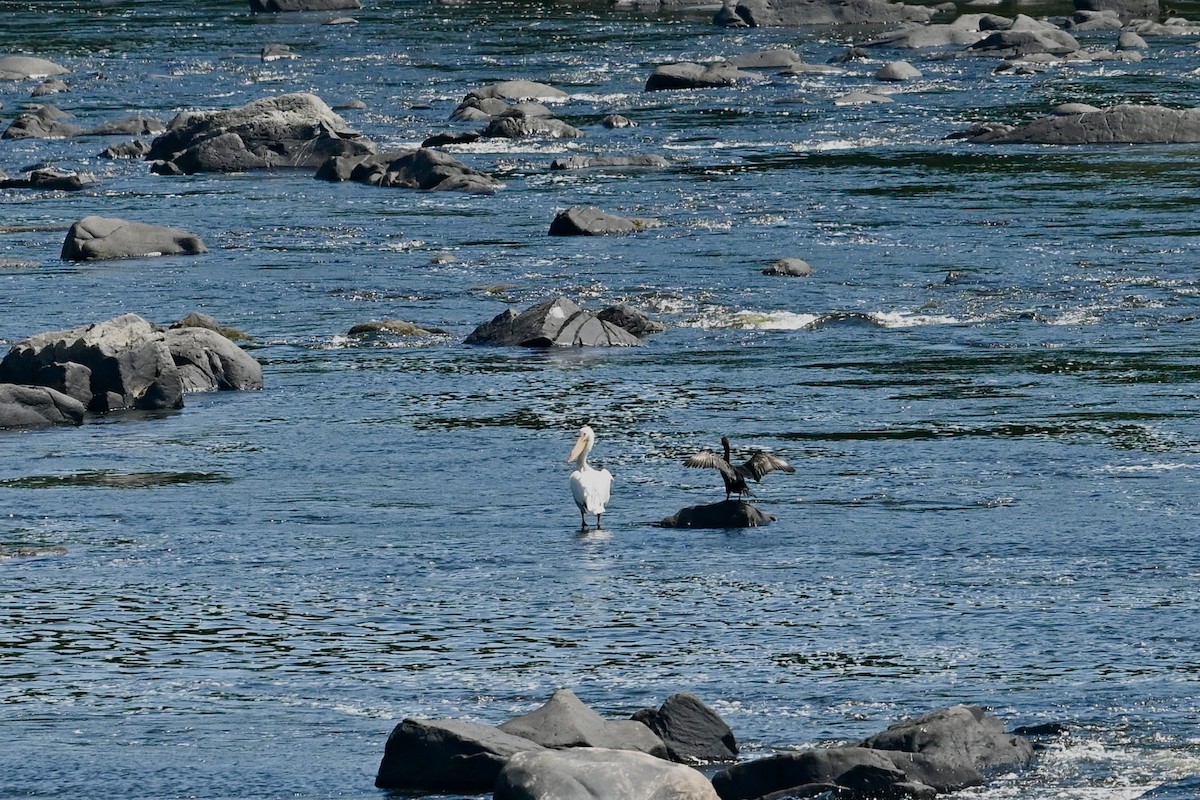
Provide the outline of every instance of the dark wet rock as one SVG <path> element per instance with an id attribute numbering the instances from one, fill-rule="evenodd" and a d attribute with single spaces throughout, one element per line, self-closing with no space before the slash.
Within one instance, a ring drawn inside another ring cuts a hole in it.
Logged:
<path id="1" fill-rule="evenodd" d="M 569 689 L 556 690 L 549 700 L 533 712 L 506 722 L 497 727 L 505 733 L 522 737 L 548 748 L 567 748 L 590 747 L 634 751 L 662 758 L 667 757 L 667 748 L 660 738 L 643 723 L 633 720 L 606 720 L 584 703 Z"/>
<path id="2" fill-rule="evenodd" d="M 934 15 L 936 9 L 884 0 L 740 0 L 733 11 L 751 27 L 830 25 L 889 25 L 908 22 L 927 23 Z"/>
<path id="3" fill-rule="evenodd" d="M 0 189 L 30 189 L 48 191 L 77 191 L 90 187 L 97 183 L 96 177 L 92 174 L 61 170 L 50 167 L 31 170 L 26 178 L 7 178 L 0 174 Z"/>
<path id="4" fill-rule="evenodd" d="M 620 217 L 603 211 L 595 207 L 572 207 L 558 213 L 551 224 L 548 233 L 552 236 L 585 236 L 631 233 L 647 229 L 655 224 L 652 220 Z"/>
<path id="5" fill-rule="evenodd" d="M 611 129 L 621 129 L 625 128 L 638 127 L 638 123 L 619 114 L 611 114 L 606 116 L 601 120 L 601 124 L 605 127 Z"/>
<path id="6" fill-rule="evenodd" d="M 76 261 L 187 254 L 192 255 L 208 252 L 204 242 L 196 235 L 171 227 L 90 215 L 74 223 L 68 231 L 61 253 L 62 260 Z"/>
<path id="7" fill-rule="evenodd" d="M 491 193 L 501 188 L 501 184 L 486 174 L 468 167 L 447 153 L 428 148 L 421 148 L 415 151 L 371 156 L 333 157 L 321 165 L 315 176 L 320 179 L 334 181 L 351 181 L 377 186 L 439 191 L 460 191 L 472 193 Z"/>
<path id="8" fill-rule="evenodd" d="M 139 116 L 128 118 L 105 123 L 84 133 L 84 135 L 95 136 L 147 136 L 160 134 L 167 128 L 160 120 Z"/>
<path id="9" fill-rule="evenodd" d="M 683 763 L 706 763 L 732 760 L 737 757 L 738 749 L 733 732 L 717 713 L 707 706 L 694 694 L 684 692 L 672 695 L 657 709 L 644 709 L 634 714 L 633 719 L 647 726 L 664 742 L 671 760 Z"/>
<path id="10" fill-rule="evenodd" d="M 475 329 L 464 342 L 468 344 L 536 347 L 577 346 L 633 346 L 641 344 L 637 337 L 617 326 L 599 319 L 597 315 L 584 310 L 567 298 L 561 297 L 535 305 L 519 314 L 508 309 Z"/>
<path id="11" fill-rule="evenodd" d="M 541 746 L 530 740 L 508 734 L 494 727 L 464 721 L 405 719 L 392 730 L 374 782 L 377 788 L 437 793 L 481 794 L 491 792 L 501 771 L 510 758 L 520 752 L 544 750 Z"/>
<path id="12" fill-rule="evenodd" d="M 731 29 L 746 28 L 750 27 L 750 23 L 744 18 L 738 14 L 735 6 L 727 0 L 716 13 L 713 19 L 713 23 L 718 26 Z"/>
<path id="13" fill-rule="evenodd" d="M 598 748 L 578 748 L 572 750 L 528 751 L 514 755 L 498 776 L 494 790 L 494 800 L 609 800 L 616 798 L 670 798 L 674 800 L 720 800 L 710 782 L 699 771 L 641 753 Z"/>
<path id="14" fill-rule="evenodd" d="M 38 139 L 67 138 L 80 135 L 86 131 L 82 128 L 65 121 L 71 116 L 49 104 L 20 114 L 13 120 L 0 138 L 7 139 L 15 139 L 34 138 Z"/>
<path id="15" fill-rule="evenodd" d="M 686 507 L 675 514 L 662 520 L 658 523 L 661 527 L 676 528 L 699 528 L 710 529 L 755 527 L 764 526 L 775 520 L 774 516 L 764 513 L 755 506 L 744 501 L 726 500 L 718 503 Z"/>
<path id="16" fill-rule="evenodd" d="M 349 337 L 360 338 L 388 334 L 403 336 L 423 336 L 446 335 L 448 331 L 435 327 L 421 326 L 397 318 L 356 324 L 352 326 L 348 332 Z"/>
<path id="17" fill-rule="evenodd" d="M 958 705 L 935 711 L 919 718 L 904 720 L 891 726 L 885 731 L 863 741 L 860 745 L 873 749 L 921 754 L 941 763 L 960 765 L 984 772 L 992 769 L 1024 766 L 1032 758 L 1032 744 L 1024 738 L 1007 733 L 1001 720 L 987 714 L 978 706 Z"/>
<path id="18" fill-rule="evenodd" d="M 49 79 L 44 81 L 34 88 L 31 93 L 31 97 L 37 98 L 62 93 L 69 91 L 69 85 L 60 79 Z"/>
<path id="19" fill-rule="evenodd" d="M 86 410 L 83 404 L 74 398 L 48 387 L 17 385 L 0 382 L 0 429 L 36 428 L 58 425 L 81 425 Z"/>
<path id="20" fill-rule="evenodd" d="M 257 13 L 268 13 L 314 11 L 355 10 L 363 8 L 358 0 L 249 0 L 250 11 Z"/>
<path id="21" fill-rule="evenodd" d="M 756 73 L 744 71 L 726 62 L 720 62 L 713 64 L 700 64 L 687 62 L 658 66 L 645 83 L 645 91 L 681 90 L 729 87 L 745 83 L 759 82 L 763 80 L 762 76 Z"/>
<path id="22" fill-rule="evenodd" d="M 69 330 L 41 334 L 16 343 L 0 363 L 0 381 L 30 385 L 48 385 L 47 381 L 65 377 L 69 385 L 51 387 L 69 394 L 94 413 L 129 409 L 154 410 L 183 407 L 183 382 L 167 345 L 164 332 L 135 314 L 128 314 L 107 321 Z M 68 364 L 77 364 L 88 371 L 63 368 Z M 86 389 L 81 387 L 80 377 L 87 375 Z"/>
<path id="23" fill-rule="evenodd" d="M 149 144 L 141 140 L 135 140 L 111 146 L 103 150 L 98 156 L 109 159 L 138 159 L 142 158 L 149 152 L 150 148 Z"/>
<path id="24" fill-rule="evenodd" d="M 585 136 L 583 131 L 557 118 L 502 116 L 491 120 L 481 134 L 485 138 L 507 138 L 511 139 L 524 138 L 576 138 Z"/>
<path id="25" fill-rule="evenodd" d="M 1069 734 L 1070 728 L 1065 724 L 1058 722 L 1050 722 L 1016 727 L 1013 731 L 1014 735 L 1032 737 L 1061 736 Z"/>
<path id="26" fill-rule="evenodd" d="M 933 774 L 922 756 L 912 756 L 902 764 L 890 753 L 861 747 L 833 747 L 782 754 L 736 765 L 713 776 L 713 785 L 723 800 L 753 800 L 764 797 L 807 796 L 834 789 L 837 796 L 866 797 L 911 797 L 930 796 L 940 788 L 913 777 L 912 773 Z M 957 788 L 982 784 L 983 778 L 977 771 L 955 777 L 960 781 L 968 781 Z"/>
<path id="27" fill-rule="evenodd" d="M 219 332 L 206 327 L 171 327 L 165 331 L 165 341 L 180 375 L 184 392 L 235 391 L 258 390 L 264 387 L 263 369 L 259 362 Z"/>
<path id="28" fill-rule="evenodd" d="M 27 56 L 8 56 L 0 59 L 0 80 L 25 80 L 33 78 L 44 78 L 67 73 L 71 71 L 49 60 Z"/>
<path id="29" fill-rule="evenodd" d="M 1067 145 L 1072 144 L 1167 144 L 1200 142 L 1200 108 L 1178 109 L 1155 106 L 1128 104 L 1074 114 L 1056 114 L 1016 127 L 998 127 L 969 137 L 969 141 L 983 143 L 1030 143 Z"/>
<path id="30" fill-rule="evenodd" d="M 811 266 L 804 260 L 797 258 L 785 258 L 776 261 L 762 270 L 762 274 L 766 275 L 770 275 L 794 277 L 807 277 L 812 275 L 813 271 Z"/>
<path id="31" fill-rule="evenodd" d="M 650 154 L 633 156 L 574 156 L 556 159 L 550 165 L 551 170 L 570 170 L 596 168 L 600 167 L 609 168 L 662 168 L 670 166 L 670 162 L 662 156 Z"/>
<path id="32" fill-rule="evenodd" d="M 475 132 L 463 132 L 461 133 L 450 133 L 436 134 L 427 138 L 421 143 L 421 147 L 425 148 L 474 143 L 480 139 L 481 135 Z"/>
<path id="33" fill-rule="evenodd" d="M 877 71 L 874 77 L 878 80 L 889 82 L 901 82 L 922 78 L 922 73 L 907 61 L 894 61 L 886 64 Z"/>
<path id="34" fill-rule="evenodd" d="M 1094 11 L 1108 11 L 1115 12 L 1123 22 L 1129 22 L 1133 20 L 1146 20 L 1157 21 L 1161 15 L 1161 8 L 1159 0 L 1074 0 L 1075 8 L 1079 10 Z"/>
<path id="35" fill-rule="evenodd" d="M 288 167 L 317 167 L 333 156 L 369 155 L 377 151 L 371 142 L 355 132 L 316 95 L 296 93 L 257 100 L 242 107 L 223 111 L 184 112 L 174 117 L 164 134 L 154 140 L 147 158 L 172 163 L 184 173 L 207 172 L 237 172 L 253 169 Z"/>
<path id="36" fill-rule="evenodd" d="M 1200 775 L 1193 775 L 1182 779 L 1166 782 L 1136 797 L 1135 800 L 1194 800 L 1200 796 Z"/>
<path id="37" fill-rule="evenodd" d="M 625 304 L 619 304 L 602 309 L 597 315 L 599 319 L 617 326 L 638 337 L 661 332 L 665 330 L 665 325 L 650 318 L 640 310 Z"/>

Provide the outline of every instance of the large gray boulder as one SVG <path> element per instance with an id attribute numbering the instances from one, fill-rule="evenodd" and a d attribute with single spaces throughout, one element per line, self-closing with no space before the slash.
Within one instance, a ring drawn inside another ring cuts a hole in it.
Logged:
<path id="1" fill-rule="evenodd" d="M 716 503 L 686 507 L 675 514 L 662 520 L 658 523 L 660 527 L 718 529 L 758 527 L 764 526 L 775 520 L 774 516 L 767 514 L 748 502 L 736 500 L 727 500 Z"/>
<path id="2" fill-rule="evenodd" d="M 718 62 L 711 64 L 700 64 L 689 62 L 682 62 L 657 67 L 648 78 L 644 88 L 645 91 L 681 90 L 729 87 L 741 84 L 760 82 L 764 80 L 760 74 L 743 70 L 726 62 Z"/>
<path id="3" fill-rule="evenodd" d="M 592 747 L 642 752 L 660 758 L 666 758 L 668 751 L 662 740 L 643 723 L 632 720 L 606 720 L 585 704 L 569 689 L 558 689 L 545 704 L 529 714 L 513 719 L 498 726 L 501 731 L 528 739 L 548 748 Z"/>
<path id="4" fill-rule="evenodd" d="M 505 115 L 491 120 L 481 133 L 484 138 L 506 138 L 510 139 L 527 138 L 579 138 L 585 135 L 583 131 L 560 119 L 542 116 L 513 116 Z"/>
<path id="5" fill-rule="evenodd" d="M 405 719 L 394 728 L 388 739 L 375 781 L 377 788 L 433 793 L 481 794 L 492 790 L 501 771 L 510 758 L 521 752 L 543 750 L 542 746 L 526 739 L 508 734 L 494 727 L 464 721 Z"/>
<path id="6" fill-rule="evenodd" d="M 461 191 L 471 193 L 493 193 L 503 185 L 484 173 L 467 166 L 447 153 L 430 148 L 420 148 L 413 151 L 389 154 L 360 156 L 335 156 L 327 160 L 316 172 L 317 179 L 336 181 L 352 181 L 382 187 L 393 187 L 435 191 Z"/>
<path id="7" fill-rule="evenodd" d="M 43 78 L 68 73 L 68 69 L 49 60 L 27 56 L 8 56 L 0 59 L 0 80 L 23 80 L 35 78 Z"/>
<path id="8" fill-rule="evenodd" d="M 530 100 L 561 100 L 570 97 L 567 92 L 547 84 L 525 80 L 508 80 L 487 85 L 470 93 L 480 98 L 494 98 L 517 101 Z"/>
<path id="9" fill-rule="evenodd" d="M 834 25 L 891 25 L 908 22 L 927 23 L 936 12 L 931 7 L 879 0 L 739 0 L 732 12 L 751 27 Z"/>
<path id="10" fill-rule="evenodd" d="M 250 11 L 257 13 L 267 13 L 313 11 L 350 10 L 355 10 L 363 8 L 358 0 L 249 0 Z"/>
<path id="11" fill-rule="evenodd" d="M 599 319 L 596 315 L 584 310 L 567 298 L 560 297 L 536 305 L 519 314 L 507 309 L 490 321 L 479 326 L 466 338 L 465 343 L 532 347 L 579 346 L 632 346 L 641 344 L 637 337 L 617 326 Z"/>
<path id="12" fill-rule="evenodd" d="M 713 786 L 703 774 L 689 767 L 671 763 L 642 753 L 595 748 L 583 748 L 566 751 L 529 751 L 515 754 L 499 774 L 494 789 L 494 800 L 720 800 Z"/>
<path id="13" fill-rule="evenodd" d="M 263 369 L 259 362 L 223 335 L 206 327 L 174 327 L 165 331 L 165 341 L 180 374 L 184 392 L 202 392 L 222 390 L 260 390 L 264 386 Z"/>
<path id="14" fill-rule="evenodd" d="M 1016 127 L 1002 126 L 990 128 L 968 137 L 970 141 L 980 143 L 1029 143 L 1067 145 L 1080 144 L 1171 144 L 1200 142 L 1200 108 L 1178 109 L 1149 105 L 1125 104 L 1102 109 L 1070 114 L 1059 113 Z"/>
<path id="15" fill-rule="evenodd" d="M 575 206 L 557 213 L 550 226 L 548 234 L 552 236 L 587 236 L 632 233 L 653 227 L 655 223 L 651 220 L 635 218 L 626 218 L 610 214 L 592 206 Z"/>
<path id="16" fill-rule="evenodd" d="M 876 749 L 909 753 L 919 753 L 941 762 L 957 763 L 982 771 L 1026 765 L 1033 755 L 1032 745 L 1026 738 L 1006 733 L 1004 725 L 997 717 L 987 715 L 979 706 L 959 705 L 936 711 L 916 719 L 906 719 L 891 726 L 885 731 L 863 740 L 861 746 Z"/>
<path id="17" fill-rule="evenodd" d="M 172 227 L 98 216 L 88 216 L 74 223 L 68 231 L 61 253 L 62 260 L 78 261 L 205 253 L 207 249 L 202 239 L 196 235 Z"/>
<path id="18" fill-rule="evenodd" d="M 81 425 L 86 410 L 83 403 L 52 388 L 40 386 L 29 386 L 0 383 L 0 429 L 31 428 L 59 425 Z"/>
<path id="19" fill-rule="evenodd" d="M 183 381 L 161 330 L 135 314 L 127 314 L 107 321 L 69 330 L 40 334 L 16 343 L 0 363 L 0 382 L 49 386 L 72 396 L 92 412 L 104 412 L 128 409 L 156 410 L 183 407 Z"/>
<path id="20" fill-rule="evenodd" d="M 24 112 L 18 115 L 0 137 L 4 139 L 22 139 L 29 138 L 40 139 L 67 138 L 83 134 L 86 130 L 67 121 L 71 116 L 51 105 L 43 105 L 33 110 Z"/>
<path id="21" fill-rule="evenodd" d="M 190 173 L 203 172 L 238 172 L 247 170 L 286 167 L 318 167 L 331 156 L 369 155 L 377 151 L 371 142 L 354 131 L 315 94 L 294 93 L 254 101 L 240 108 L 215 111 L 183 112 L 171 121 L 165 133 L 153 140 L 147 159 L 165 162 L 157 171 Z"/>
<path id="22" fill-rule="evenodd" d="M 695 694 L 684 692 L 672 695 L 657 709 L 644 709 L 634 714 L 633 718 L 650 728 L 666 745 L 669 759 L 683 763 L 704 763 L 734 760 L 739 750 L 733 732 L 717 713 L 707 706 Z"/>

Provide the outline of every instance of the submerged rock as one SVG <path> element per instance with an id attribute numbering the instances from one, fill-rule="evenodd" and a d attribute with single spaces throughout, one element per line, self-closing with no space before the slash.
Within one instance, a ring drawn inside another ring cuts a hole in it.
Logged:
<path id="1" fill-rule="evenodd" d="M 397 319 L 389 319 L 356 324 L 351 327 L 347 335 L 351 337 L 359 338 L 383 334 L 390 334 L 404 336 L 424 336 L 445 335 L 449 332 L 439 328 L 420 326 L 413 323 Z"/>
<path id="2" fill-rule="evenodd" d="M 584 310 L 566 297 L 559 297 L 536 305 L 517 315 L 510 308 L 489 321 L 479 326 L 467 338 L 464 343 L 531 347 L 602 346 L 633 346 L 641 344 L 637 337 L 621 328 L 598 318 L 595 314 Z"/>
<path id="3" fill-rule="evenodd" d="M 268 13 L 314 11 L 353 10 L 361 9 L 363 5 L 357 0 L 249 0 L 250 11 L 257 13 Z"/>
<path id="4" fill-rule="evenodd" d="M 776 261 L 762 270 L 762 274 L 769 275 L 795 277 L 807 277 L 812 275 L 813 270 L 809 263 L 799 258 L 784 258 Z"/>
<path id="5" fill-rule="evenodd" d="M 764 78 L 759 74 L 742 70 L 726 62 L 705 65 L 687 62 L 658 66 L 650 76 L 645 85 L 645 92 L 656 91 L 729 87 L 744 83 L 760 82 Z"/>
<path id="6" fill-rule="evenodd" d="M 654 154 L 645 154 L 634 156 L 573 156 L 556 159 L 550 165 L 551 170 L 569 170 L 599 168 L 618 168 L 645 169 L 664 168 L 670 166 L 670 162 L 664 157 Z"/>
<path id="7" fill-rule="evenodd" d="M 718 503 L 686 507 L 675 514 L 660 521 L 658 526 L 672 528 L 696 528 L 715 529 L 757 527 L 766 525 L 777 518 L 759 510 L 756 506 L 744 501 L 736 500 L 725 500 Z"/>

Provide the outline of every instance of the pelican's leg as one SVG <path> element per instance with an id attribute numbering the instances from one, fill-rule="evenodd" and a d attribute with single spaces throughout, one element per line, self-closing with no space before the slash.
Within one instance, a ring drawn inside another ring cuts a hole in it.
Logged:
<path id="1" fill-rule="evenodd" d="M 582 508 L 580 509 L 581 515 L 581 530 L 587 531 L 589 527 L 587 523 L 586 517 L 586 513 Z"/>
<path id="2" fill-rule="evenodd" d="M 597 526 L 596 526 L 598 530 L 602 528 L 602 514 L 597 514 Z"/>

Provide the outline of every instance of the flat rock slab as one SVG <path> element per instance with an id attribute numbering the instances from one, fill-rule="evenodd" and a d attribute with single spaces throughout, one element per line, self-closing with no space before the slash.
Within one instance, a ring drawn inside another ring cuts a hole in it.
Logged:
<path id="1" fill-rule="evenodd" d="M 561 297 L 535 305 L 518 315 L 508 308 L 490 321 L 479 326 L 464 341 L 468 344 L 502 345 L 544 348 L 562 346 L 634 346 L 642 344 L 637 337 L 616 325 L 599 319 L 597 315 L 584 310 L 568 298 Z"/>
<path id="2" fill-rule="evenodd" d="M 0 80 L 24 80 L 34 78 L 42 78 L 69 73 L 68 69 L 49 60 L 27 56 L 8 56 L 0 59 Z"/>
<path id="3" fill-rule="evenodd" d="M 673 528 L 694 528 L 717 529 L 756 527 L 768 525 L 775 517 L 761 511 L 753 505 L 744 501 L 727 500 L 712 504 L 686 507 L 675 514 L 660 521 L 658 526 Z"/>
<path id="4" fill-rule="evenodd" d="M 1086 144 L 1167 144 L 1200 142 L 1200 108 L 1176 109 L 1153 105 L 1124 104 L 1107 108 L 1071 114 L 1057 113 L 1018 127 L 1004 127 L 989 130 L 969 138 L 973 143 Z"/>
<path id="5" fill-rule="evenodd" d="M 207 249 L 202 239 L 196 235 L 172 227 L 98 216 L 88 216 L 74 223 L 69 230 L 62 249 L 61 258 L 68 261 L 79 261 L 174 255 L 192 255 L 206 253 Z"/>
<path id="6" fill-rule="evenodd" d="M 653 72 L 645 84 L 645 91 L 681 90 L 729 87 L 747 83 L 762 82 L 764 77 L 756 73 L 742 70 L 726 62 L 707 65 L 688 62 L 659 66 Z"/>
<path id="7" fill-rule="evenodd" d="M 653 220 L 622 217 L 605 212 L 595 206 L 574 206 L 559 212 L 552 221 L 548 233 L 552 236 L 587 236 L 632 233 L 654 227 L 658 224 Z"/>

